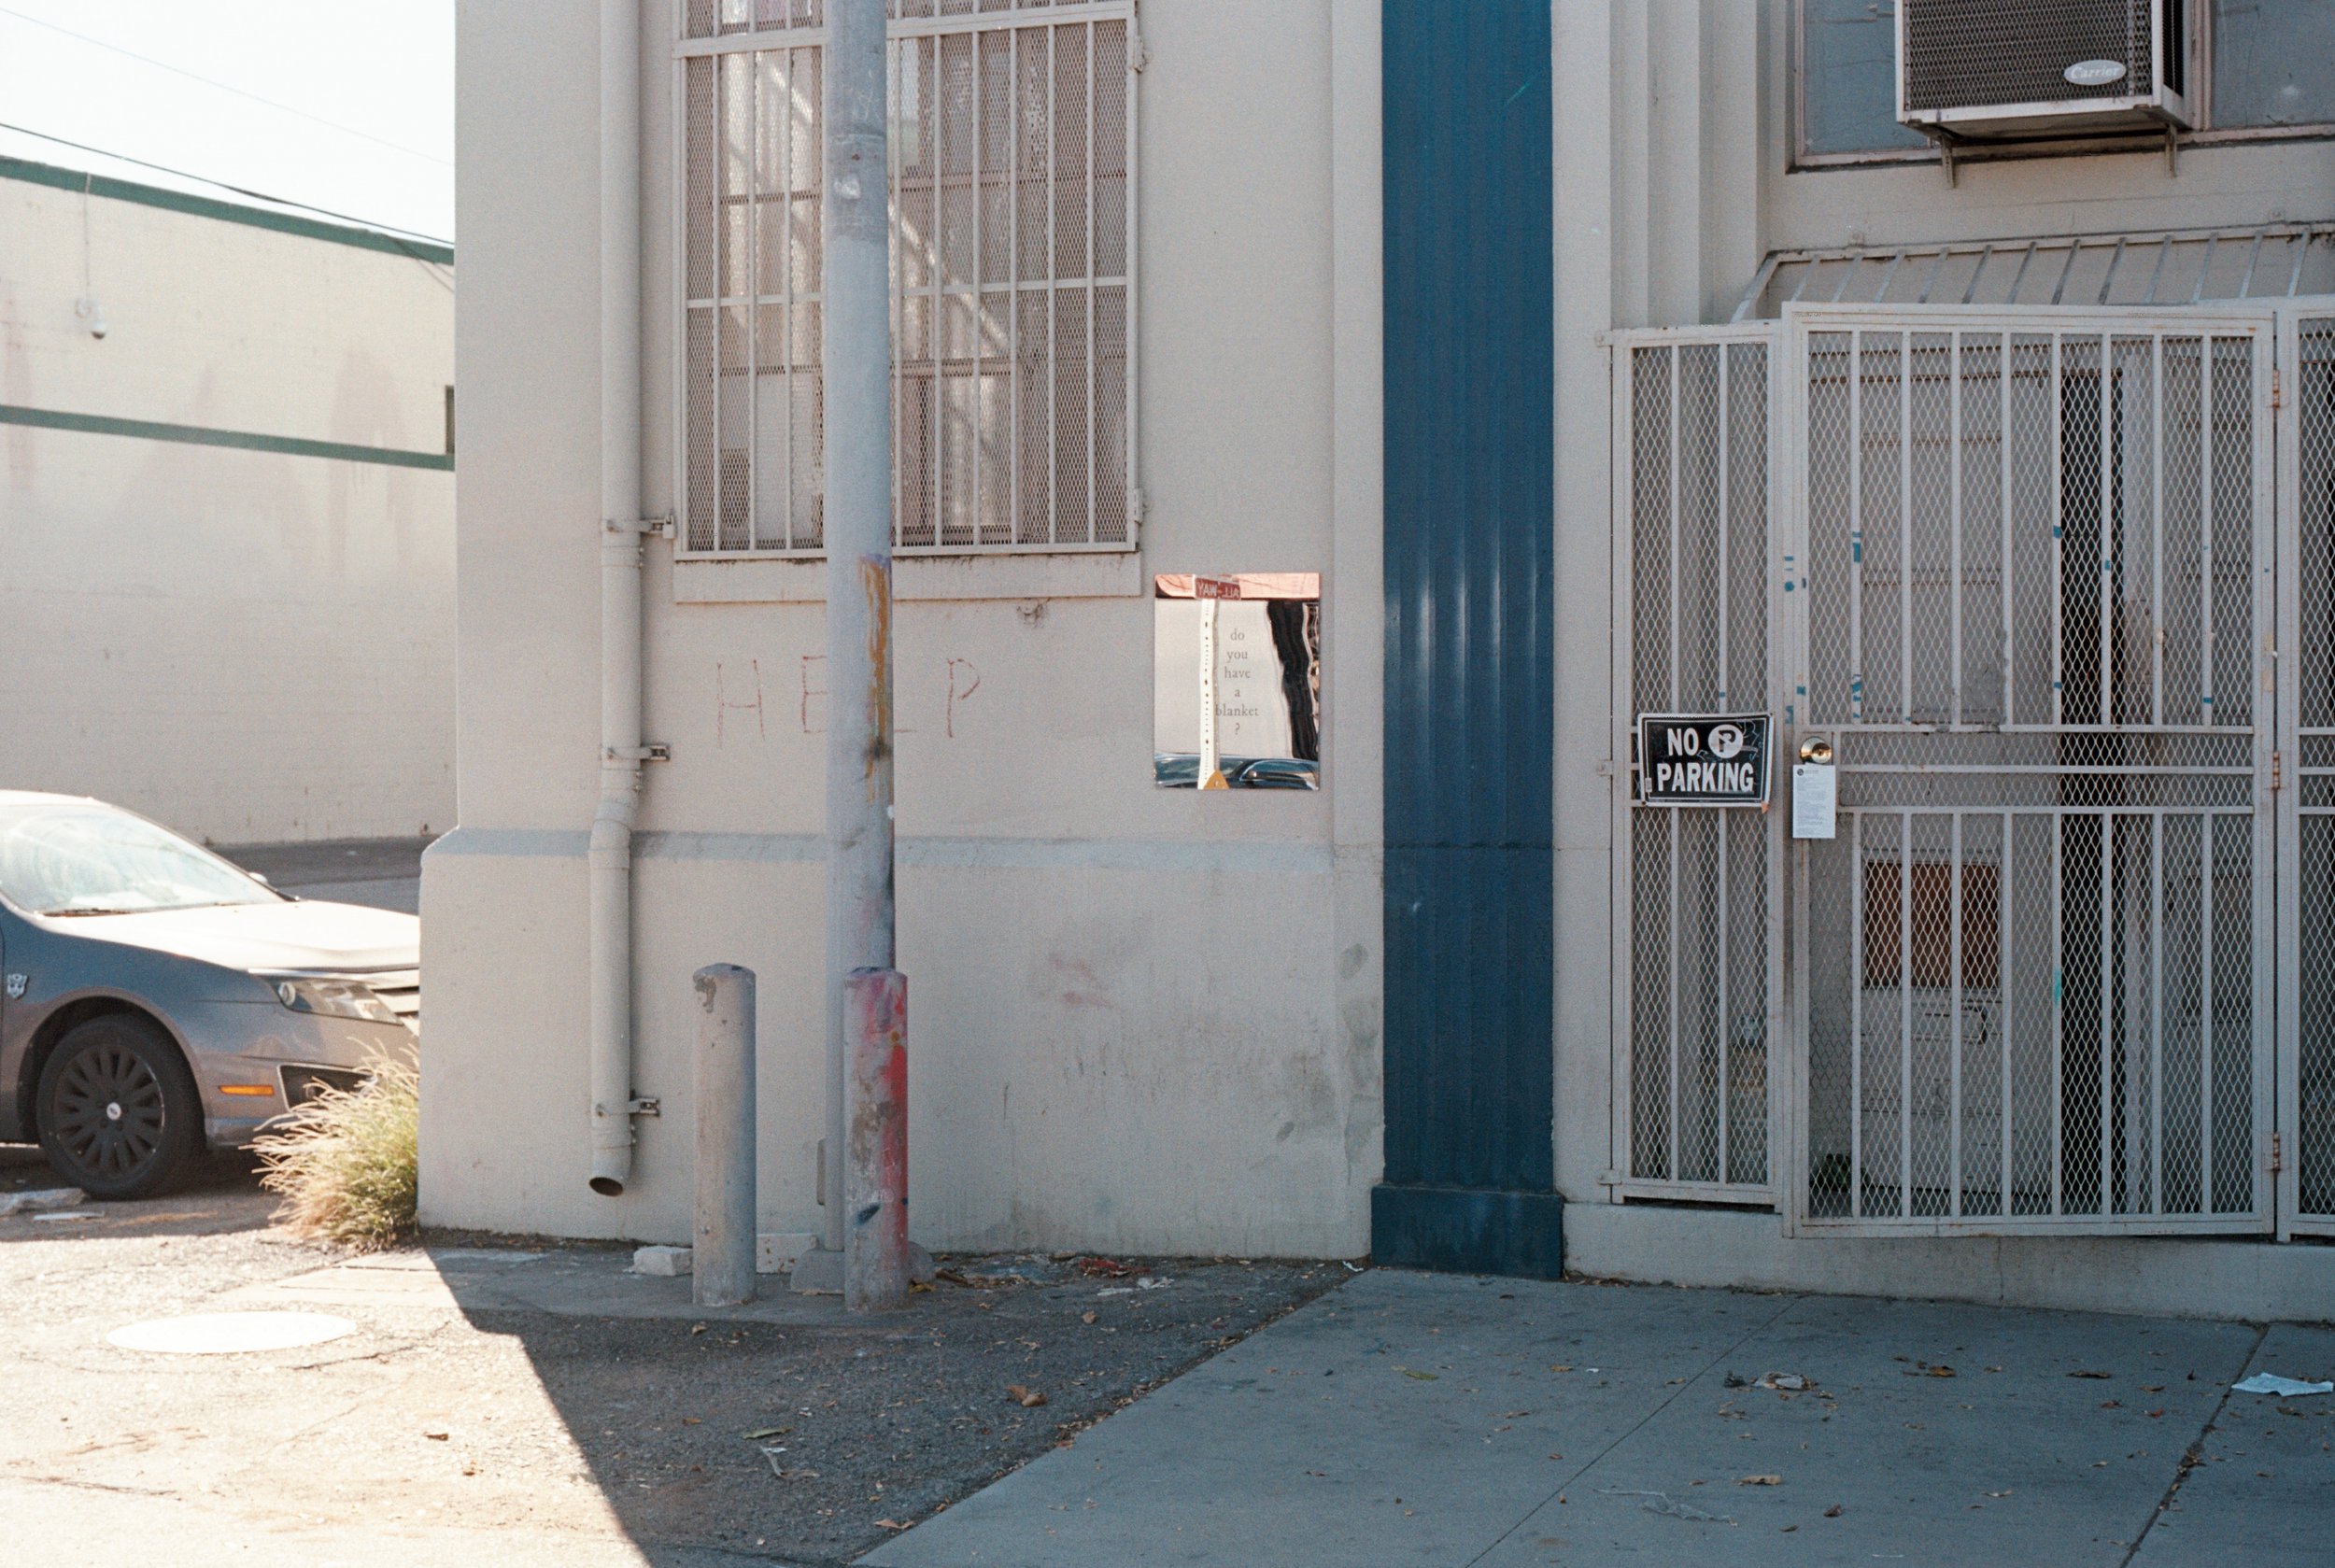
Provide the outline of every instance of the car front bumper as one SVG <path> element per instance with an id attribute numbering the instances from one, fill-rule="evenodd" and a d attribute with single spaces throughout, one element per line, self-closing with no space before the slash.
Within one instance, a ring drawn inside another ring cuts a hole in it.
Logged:
<path id="1" fill-rule="evenodd" d="M 223 1002 L 180 1010 L 174 1014 L 204 1105 L 206 1142 L 214 1149 L 240 1148 L 296 1109 L 321 1085 L 347 1086 L 381 1059 L 418 1063 L 418 1036 L 405 1025 L 309 1014 L 265 1002 Z"/>

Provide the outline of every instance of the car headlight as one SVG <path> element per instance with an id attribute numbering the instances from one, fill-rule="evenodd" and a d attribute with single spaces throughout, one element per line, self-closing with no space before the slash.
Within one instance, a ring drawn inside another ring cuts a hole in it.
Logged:
<path id="1" fill-rule="evenodd" d="M 281 1005 L 295 1011 L 394 1024 L 403 1023 L 398 1015 L 378 994 L 361 982 L 326 978 L 262 975 L 259 978 L 271 984 Z"/>

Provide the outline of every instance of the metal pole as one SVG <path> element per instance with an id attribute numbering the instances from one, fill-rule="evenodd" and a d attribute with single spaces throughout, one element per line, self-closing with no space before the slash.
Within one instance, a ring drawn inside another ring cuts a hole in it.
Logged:
<path id="1" fill-rule="evenodd" d="M 847 1044 L 850 1053 L 850 1157 L 842 1208 L 848 1218 L 844 1255 L 844 1303 L 850 1312 L 903 1306 L 909 1295 L 911 1264 L 907 1228 L 907 1062 L 905 1026 L 905 977 L 894 969 L 863 968 L 853 971 L 845 982 Z"/>
<path id="2" fill-rule="evenodd" d="M 892 481 L 890 288 L 885 0 L 828 0 L 825 62 L 825 209 L 824 346 L 826 449 L 827 670 L 829 699 L 827 794 L 827 1035 L 828 1047 L 825 1247 L 840 1255 L 845 1245 L 848 1138 L 844 982 L 854 968 L 891 969 L 895 961 L 891 611 Z"/>
<path id="3" fill-rule="evenodd" d="M 755 1123 L 755 975 L 743 968 L 721 963 L 699 969 L 693 979 L 700 1011 L 695 1068 L 696 1180 L 692 1267 L 694 1302 L 702 1307 L 738 1306 L 755 1298 L 757 1234 Z"/>

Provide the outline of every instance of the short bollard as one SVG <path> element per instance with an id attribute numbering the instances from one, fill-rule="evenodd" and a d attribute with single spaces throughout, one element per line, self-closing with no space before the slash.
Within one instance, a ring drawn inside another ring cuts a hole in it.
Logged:
<path id="1" fill-rule="evenodd" d="M 700 969 L 693 979 L 700 1010 L 695 1070 L 696 1177 L 692 1294 L 699 1307 L 738 1306 L 755 1298 L 757 1230 L 755 1129 L 755 975 L 743 968 L 721 963 Z"/>
<path id="2" fill-rule="evenodd" d="M 911 1262 L 907 1230 L 907 1063 L 905 1031 L 905 977 L 897 970 L 865 968 L 853 970 L 845 982 L 844 1010 L 848 1068 L 846 1110 L 849 1143 L 845 1178 L 844 1297 L 846 1309 L 853 1312 L 903 1306 L 909 1295 Z"/>

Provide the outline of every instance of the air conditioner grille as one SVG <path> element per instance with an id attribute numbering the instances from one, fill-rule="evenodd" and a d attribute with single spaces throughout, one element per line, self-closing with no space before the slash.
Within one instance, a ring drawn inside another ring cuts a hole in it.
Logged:
<path id="1" fill-rule="evenodd" d="M 1904 7 L 1904 106 L 1913 110 L 2119 97 L 2150 92 L 2154 84 L 2150 54 L 2154 0 L 1899 0 Z M 2070 65 L 2094 60 L 2113 60 L 2127 66 L 2124 77 L 2095 88 L 2073 85 L 2063 75 Z"/>

